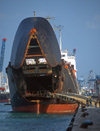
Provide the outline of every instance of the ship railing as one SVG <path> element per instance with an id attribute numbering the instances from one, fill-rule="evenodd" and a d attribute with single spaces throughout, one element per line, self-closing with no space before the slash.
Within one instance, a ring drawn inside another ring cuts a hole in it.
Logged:
<path id="1" fill-rule="evenodd" d="M 25 97 L 43 97 L 48 98 L 52 97 L 51 93 L 49 91 L 45 90 L 43 91 L 38 91 L 34 93 L 27 93 L 26 92 Z"/>
<path id="2" fill-rule="evenodd" d="M 80 98 L 87 99 L 89 97 L 86 96 L 74 93 L 66 93 L 66 95 L 71 96 L 75 96 Z"/>
<path id="3" fill-rule="evenodd" d="M 53 94 L 54 98 L 57 98 L 66 102 L 70 101 L 71 103 L 71 101 L 74 102 L 78 102 L 78 101 L 69 96 L 64 94 L 55 93 Z"/>

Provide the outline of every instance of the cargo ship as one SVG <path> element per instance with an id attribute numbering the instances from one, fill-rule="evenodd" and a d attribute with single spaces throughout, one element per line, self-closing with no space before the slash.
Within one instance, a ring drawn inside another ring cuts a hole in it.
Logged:
<path id="1" fill-rule="evenodd" d="M 62 53 L 63 56 L 61 58 L 61 51 L 60 51 L 58 42 L 54 31 L 52 27 L 49 22 L 45 18 L 39 17 L 31 17 L 23 20 L 20 24 L 18 28 L 14 39 L 11 56 L 9 64 L 6 70 L 8 77 L 9 86 L 10 90 L 10 95 L 12 107 L 13 111 L 24 112 L 45 113 L 53 114 L 55 113 L 59 114 L 64 113 L 74 113 L 78 106 L 78 104 L 73 101 L 67 100 L 65 101 L 59 98 L 54 97 L 56 93 L 65 94 L 69 92 L 72 93 L 78 93 L 78 86 L 75 74 L 74 65 L 70 65 L 72 64 L 66 60 L 66 54 Z"/>
<path id="2" fill-rule="evenodd" d="M 10 99 L 9 97 L 9 93 L 4 92 L 4 89 L 1 89 L 0 87 L 0 103 L 9 103 Z M 1 91 L 3 90 L 3 92 Z"/>

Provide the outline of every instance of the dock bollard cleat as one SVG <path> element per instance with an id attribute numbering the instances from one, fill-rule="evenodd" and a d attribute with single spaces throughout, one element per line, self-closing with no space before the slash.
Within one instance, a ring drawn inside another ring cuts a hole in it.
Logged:
<path id="1" fill-rule="evenodd" d="M 93 125 L 93 122 L 90 120 L 87 120 L 83 121 L 83 122 L 80 126 L 80 128 L 88 128 L 88 126 Z"/>

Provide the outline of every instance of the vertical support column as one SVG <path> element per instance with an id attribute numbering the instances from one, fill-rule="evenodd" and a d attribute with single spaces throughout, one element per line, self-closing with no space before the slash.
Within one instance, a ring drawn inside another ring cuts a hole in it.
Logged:
<path id="1" fill-rule="evenodd" d="M 37 100 L 37 114 L 40 114 L 40 108 L 39 110 L 40 106 L 40 100 Z"/>

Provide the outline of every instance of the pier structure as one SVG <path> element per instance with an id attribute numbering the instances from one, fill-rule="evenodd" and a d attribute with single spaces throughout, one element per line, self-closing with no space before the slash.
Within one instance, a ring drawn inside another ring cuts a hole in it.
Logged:
<path id="1" fill-rule="evenodd" d="M 99 131 L 100 129 L 100 108 L 92 107 L 85 108 L 83 111 L 81 107 L 77 110 L 77 112 L 72 119 L 70 124 L 66 131 L 85 131 L 83 130 L 90 131 Z"/>
<path id="2" fill-rule="evenodd" d="M 79 108 L 78 108 L 73 116 L 73 117 L 69 125 L 69 126 L 66 131 L 85 131 L 83 130 L 92 131 L 99 131 L 100 129 L 100 101 L 96 99 L 92 99 L 91 97 L 91 99 L 85 96 L 74 94 L 68 94 L 71 96 L 68 96 L 70 99 L 75 100 L 79 103 Z"/>

